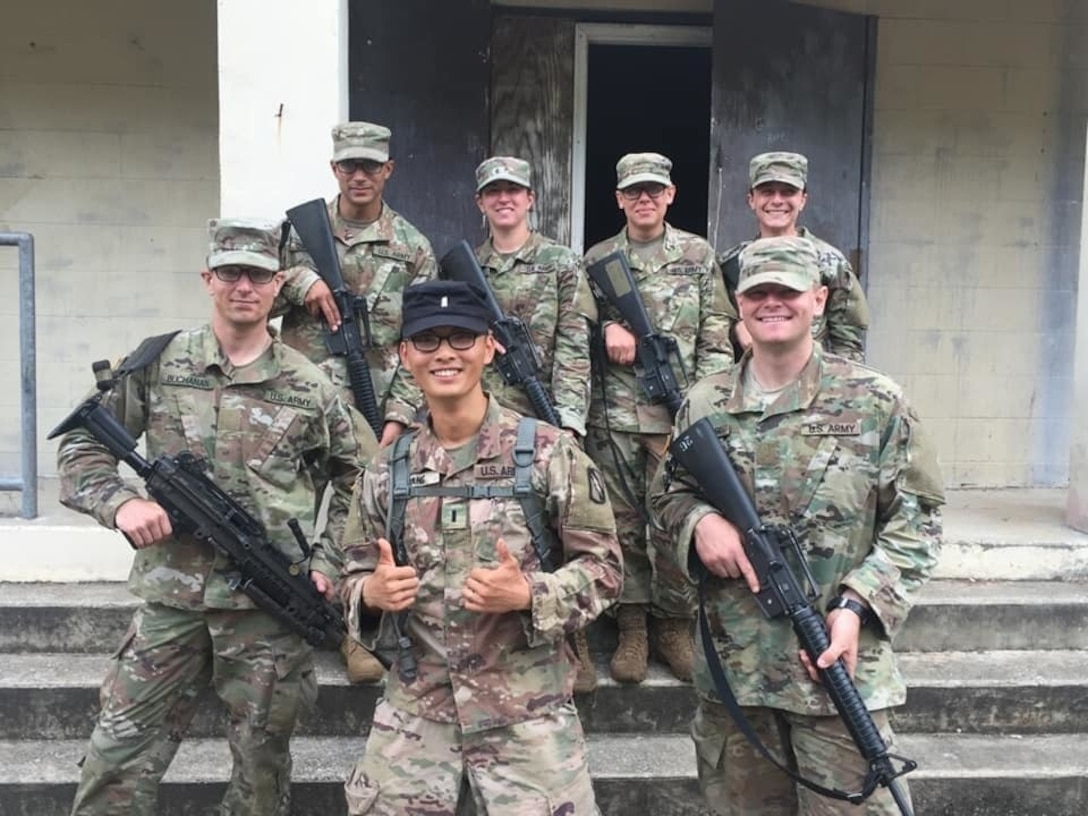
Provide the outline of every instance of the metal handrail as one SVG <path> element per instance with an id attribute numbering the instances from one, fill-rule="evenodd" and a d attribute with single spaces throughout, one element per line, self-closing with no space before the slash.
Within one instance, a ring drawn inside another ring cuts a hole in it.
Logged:
<path id="1" fill-rule="evenodd" d="M 22 491 L 22 518 L 34 519 L 38 512 L 38 484 L 36 416 L 36 353 L 34 248 L 33 235 L 24 232 L 0 233 L 0 246 L 17 246 L 19 250 L 19 316 L 21 391 L 21 473 L 19 477 L 0 477 L 0 491 Z"/>

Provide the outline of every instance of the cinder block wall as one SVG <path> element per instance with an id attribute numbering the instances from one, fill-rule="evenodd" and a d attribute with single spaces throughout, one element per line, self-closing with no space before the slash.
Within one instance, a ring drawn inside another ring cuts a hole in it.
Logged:
<path id="1" fill-rule="evenodd" d="M 868 359 L 903 382 L 938 443 L 948 484 L 989 486 L 1062 485 L 1068 482 L 1075 316 L 1088 90 L 1088 5 L 1078 0 L 848 0 L 817 5 L 880 14 L 868 293 L 873 312 Z"/>
<path id="2" fill-rule="evenodd" d="M 43 437 L 92 383 L 90 361 L 124 354 L 145 336 L 205 319 L 209 309 L 197 276 L 206 249 L 205 223 L 218 212 L 216 5 L 210 0 L 180 4 L 165 0 L 42 0 L 6 4 L 0 29 L 0 230 L 32 232 L 36 243 L 39 456 L 42 475 L 55 473 L 55 446 Z M 0 250 L 0 473 L 17 474 L 19 456 L 17 252 Z M 0 501 L 18 502 L 18 494 L 0 494 Z M 47 502 L 42 514 L 56 512 Z"/>

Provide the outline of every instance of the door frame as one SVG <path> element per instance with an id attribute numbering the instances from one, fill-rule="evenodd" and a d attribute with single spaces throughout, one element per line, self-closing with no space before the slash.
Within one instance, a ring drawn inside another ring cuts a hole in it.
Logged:
<path id="1" fill-rule="evenodd" d="M 711 26 L 677 26 L 629 24 L 576 23 L 575 28 L 574 61 L 574 97 L 571 174 L 570 237 L 571 248 L 578 254 L 584 254 L 585 185 L 588 76 L 588 53 L 590 44 L 644 46 L 685 47 L 699 47 L 712 48 L 713 30 Z M 705 127 L 710 128 L 709 111 Z"/>

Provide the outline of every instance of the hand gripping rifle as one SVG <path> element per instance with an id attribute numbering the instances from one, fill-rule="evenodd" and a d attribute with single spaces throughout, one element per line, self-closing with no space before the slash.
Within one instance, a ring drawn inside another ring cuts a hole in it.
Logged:
<path id="1" fill-rule="evenodd" d="M 529 398 L 537 417 L 557 427 L 561 427 L 561 421 L 540 379 L 541 361 L 526 324 L 517 317 L 503 312 L 469 244 L 463 239 L 440 260 L 441 275 L 446 279 L 468 283 L 483 292 L 489 313 L 492 333 L 505 350 L 496 357 L 495 365 L 506 384 L 524 390 Z"/>
<path id="2" fill-rule="evenodd" d="M 343 278 L 325 200 L 315 199 L 287 210 L 286 215 L 313 261 L 319 276 L 329 286 L 341 317 L 341 325 L 335 333 L 326 326 L 325 341 L 330 354 L 345 357 L 354 404 L 380 439 L 383 426 L 365 353 L 372 345 L 366 299 L 349 291 Z"/>
<path id="3" fill-rule="evenodd" d="M 743 533 L 744 549 L 758 577 L 760 589 L 756 596 L 757 605 L 768 620 L 787 616 L 813 667 L 830 642 L 824 619 L 813 605 L 819 593 L 796 536 L 791 529 L 765 527 L 722 446 L 709 419 L 703 417 L 676 437 L 670 447 L 671 457 L 689 473 L 708 502 Z M 869 768 L 861 791 L 851 793 L 825 788 L 800 777 L 777 762 L 738 718 L 738 726 L 764 755 L 801 784 L 823 795 L 860 804 L 880 785 L 888 788 L 902 815 L 911 816 L 912 810 L 896 779 L 918 767 L 914 761 L 890 754 L 841 659 L 826 669 L 819 669 L 820 678 L 855 744 Z M 723 702 L 734 699 L 711 640 L 704 607 L 700 609 L 700 627 L 710 669 Z M 805 586 L 799 581 L 789 563 L 787 555 L 792 555 L 804 572 Z M 730 706 L 735 720 L 741 709 Z M 898 770 L 892 765 L 893 758 L 903 764 Z"/>
<path id="4" fill-rule="evenodd" d="M 656 332 L 640 295 L 625 254 L 619 251 L 607 256 L 587 267 L 587 274 L 595 293 L 613 306 L 637 338 L 636 360 L 638 382 L 651 402 L 665 404 L 673 418 L 683 401 L 683 394 L 670 361 L 675 360 L 682 367 L 675 339 Z"/>
<path id="5" fill-rule="evenodd" d="M 144 480 L 148 495 L 165 509 L 175 530 L 189 533 L 199 541 L 208 541 L 231 562 L 235 570 L 227 576 L 231 590 L 241 590 L 263 609 L 315 647 L 328 643 L 339 643 L 346 631 L 341 613 L 316 590 L 305 564 L 311 552 L 296 518 L 287 522 L 302 551 L 303 559 L 295 563 L 270 543 L 262 524 L 206 476 L 204 462 L 187 451 L 175 456 L 161 455 L 152 464 L 136 452 L 137 441 L 100 401 L 101 393 L 83 402 L 48 435 L 49 440 L 76 428 L 84 428 L 114 456 L 128 464 Z M 104 361 L 95 364 L 96 374 L 110 366 Z M 113 381 L 106 379 L 103 387 L 108 390 Z"/>

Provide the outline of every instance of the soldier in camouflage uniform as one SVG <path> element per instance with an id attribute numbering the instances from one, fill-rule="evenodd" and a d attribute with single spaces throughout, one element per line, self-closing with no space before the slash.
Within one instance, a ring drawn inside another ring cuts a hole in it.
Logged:
<path id="1" fill-rule="evenodd" d="M 64 504 L 124 533 L 136 550 L 128 586 L 142 601 L 101 688 L 102 710 L 83 761 L 72 814 L 155 814 L 158 786 L 192 717 L 197 692 L 211 684 L 229 710 L 233 773 L 220 809 L 221 814 L 265 816 L 289 813 L 290 737 L 299 714 L 314 702 L 317 690 L 309 644 L 227 583 L 228 562 L 213 547 L 186 534 L 174 535 L 166 512 L 119 477 L 116 460 L 84 429 L 63 436 L 57 457 Z M 178 333 L 153 362 L 122 377 L 102 402 L 135 437 L 145 433 L 149 459 L 188 451 L 208 462 L 210 478 L 264 525 L 271 543 L 295 561 L 301 553 L 285 522 L 296 517 L 306 531 L 316 526 L 314 471 L 329 473 L 332 489 L 327 525 L 314 549 L 310 572 L 314 585 L 330 599 L 342 559 L 337 546 L 362 458 L 376 453 L 376 440 L 318 368 L 270 334 L 266 320 L 281 283 L 276 225 L 225 219 L 211 222 L 212 245 L 203 281 L 215 305 L 210 325 Z"/>
<path id="2" fill-rule="evenodd" d="M 583 733 L 572 699 L 575 659 L 565 637 L 590 623 L 619 595 L 622 578 L 621 556 L 604 480 L 570 435 L 542 422 L 535 428 L 529 479 L 555 545 L 550 551 L 559 568 L 547 573 L 529 534 L 523 503 L 502 490 L 514 486 L 514 449 L 522 417 L 486 395 L 479 382 L 495 351 L 480 293 L 461 282 L 437 281 L 410 288 L 405 295 L 401 356 L 425 394 L 429 411 L 404 453 L 405 481 L 422 491 L 403 500 L 403 540 L 408 564 L 396 567 L 387 531 L 396 449 L 384 448 L 359 481 L 343 542 L 347 561 L 341 590 L 351 633 L 373 649 L 395 613 L 408 613 L 402 629 L 410 639 L 419 675 L 408 683 L 399 664 L 387 675 L 384 697 L 377 706 L 364 755 L 345 783 L 349 814 L 449 816 L 458 804 L 481 814 L 540 813 L 597 814 Z M 486 490 L 490 498 L 468 498 L 469 489 Z"/>
<path id="3" fill-rule="evenodd" d="M 747 202 L 755 214 L 759 225 L 758 238 L 777 236 L 800 236 L 814 243 L 818 255 L 821 280 L 829 292 L 825 312 L 813 321 L 813 334 L 826 350 L 858 362 L 864 362 L 863 334 L 868 327 L 868 304 L 859 281 L 847 258 L 835 247 L 817 237 L 805 227 L 797 226 L 798 219 L 808 200 L 807 187 L 808 159 L 799 153 L 773 152 L 756 155 L 750 162 L 750 185 Z M 736 279 L 730 280 L 729 269 L 735 270 L 740 252 L 752 242 L 745 241 L 729 249 L 717 258 L 726 275 L 726 284 L 732 299 Z M 734 337 L 737 350 L 742 351 L 751 344 L 744 323 L 737 322 Z"/>
<path id="4" fill-rule="evenodd" d="M 584 439 L 590 391 L 589 325 L 596 320 L 596 306 L 586 280 L 581 258 L 571 250 L 531 229 L 528 215 L 535 202 L 529 163 L 516 157 L 491 157 L 476 167 L 477 204 L 485 217 L 490 235 L 476 250 L 477 259 L 502 310 L 522 320 L 529 330 L 541 360 L 540 379 L 558 413 L 562 426 Z M 507 385 L 496 368 L 488 367 L 484 374 L 484 389 L 500 402 L 527 416 L 536 414 L 529 396 L 521 389 Z M 596 671 L 589 654 L 584 630 L 574 635 L 579 664 L 576 691 L 584 694 L 596 688 Z"/>
<path id="5" fill-rule="evenodd" d="M 905 701 L 905 687 L 894 660 L 890 640 L 902 629 L 916 591 L 932 573 L 940 547 L 943 488 L 935 454 L 914 412 L 896 383 L 870 368 L 824 352 L 814 340 L 810 327 L 827 302 L 827 289 L 819 279 L 819 258 L 811 243 L 795 236 L 755 240 L 742 254 L 737 305 L 753 339 L 751 353 L 734 370 L 701 381 L 691 389 L 675 423 L 678 432 L 708 416 L 765 525 L 791 525 L 807 554 L 830 632 L 830 647 L 817 661 L 824 669 L 841 656 L 883 737 L 895 748 L 886 710 Z M 795 764 L 801 775 L 826 787 L 858 791 L 867 769 L 808 660 L 799 658 L 799 645 L 788 618 L 767 620 L 751 594 L 759 587 L 736 529 L 712 509 L 683 469 L 664 467 L 650 499 L 656 520 L 672 538 L 675 567 L 695 576 L 691 556 L 707 571 L 706 606 L 717 653 L 734 694 L 762 740 L 784 765 Z M 701 645 L 697 646 L 696 681 L 699 703 L 693 726 L 700 784 L 714 814 L 819 815 L 860 813 L 856 805 L 822 797 L 802 788 L 760 756 L 732 721 L 716 692 Z M 866 802 L 865 814 L 896 814 L 900 811 L 882 787 Z"/>
<path id="6" fill-rule="evenodd" d="M 437 266 L 430 243 L 417 229 L 385 203 L 382 193 L 395 165 L 388 152 L 391 133 L 386 127 L 366 122 L 346 122 L 332 129 L 333 154 L 330 166 L 339 186 L 339 195 L 328 203 L 328 211 L 346 287 L 366 299 L 371 345 L 366 354 L 379 414 L 384 421 L 380 442 L 384 447 L 413 419 L 422 397 L 400 367 L 397 352 L 402 292 L 412 283 L 436 277 Z M 329 355 L 324 338 L 325 326 L 339 327 L 340 316 L 329 286 L 318 276 L 311 257 L 292 229 L 284 249 L 285 282 L 273 314 L 283 314 L 282 339 L 319 365 L 341 390 L 348 405 L 354 405 L 345 358 Z M 351 682 L 375 681 L 382 676 L 382 668 L 371 656 L 345 639 L 341 652 Z"/>
<path id="7" fill-rule="evenodd" d="M 691 680 L 693 602 L 685 584 L 657 575 L 646 523 L 646 491 L 667 445 L 673 421 L 665 404 L 652 404 L 637 383 L 634 367 L 637 340 L 610 304 L 598 301 L 605 355 L 594 378 L 586 450 L 603 471 L 615 511 L 619 536 L 624 549 L 625 571 L 624 593 L 617 609 L 619 643 L 610 665 L 612 676 L 620 682 L 641 682 L 645 676 L 650 645 L 680 679 Z M 670 174 L 672 161 L 656 153 L 626 154 L 618 163 L 616 201 L 627 217 L 627 227 L 616 236 L 592 247 L 586 255 L 586 266 L 618 250 L 625 252 L 641 295 L 655 329 L 676 339 L 683 371 L 676 371 L 677 378 L 701 378 L 728 368 L 733 363 L 729 334 L 734 317 L 711 246 L 702 238 L 670 226 L 664 216 L 676 193 Z M 655 618 L 650 643 L 647 636 L 647 612 Z"/>

